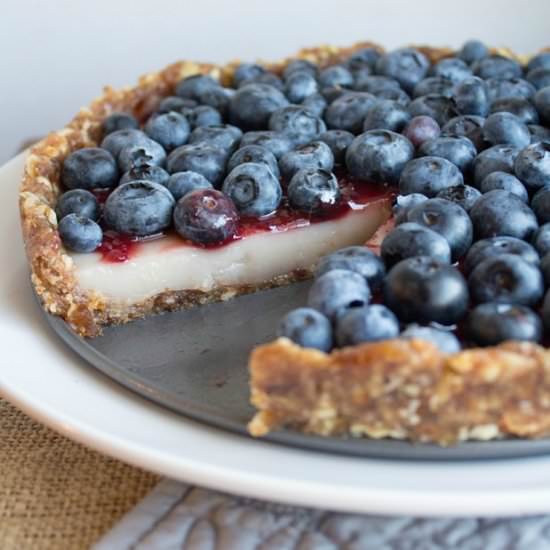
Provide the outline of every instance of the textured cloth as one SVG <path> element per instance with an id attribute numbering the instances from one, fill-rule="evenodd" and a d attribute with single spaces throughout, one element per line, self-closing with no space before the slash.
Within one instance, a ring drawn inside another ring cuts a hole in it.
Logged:
<path id="1" fill-rule="evenodd" d="M 0 398 L 0 546 L 1 550 L 52 549 L 85 549 L 108 531 L 114 523 L 137 503 L 158 481 L 158 476 L 130 466 L 83 447 L 35 422 Z"/>

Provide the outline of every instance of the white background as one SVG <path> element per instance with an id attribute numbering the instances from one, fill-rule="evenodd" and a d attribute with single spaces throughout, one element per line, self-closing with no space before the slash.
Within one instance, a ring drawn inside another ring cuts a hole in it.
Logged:
<path id="1" fill-rule="evenodd" d="M 275 59 L 289 55 L 300 47 L 328 43 L 343 45 L 367 39 L 392 47 L 412 43 L 459 46 L 467 38 L 478 37 L 492 45 L 506 45 L 526 54 L 550 44 L 550 0 L 384 0 L 236 0 L 225 2 L 213 0 L 18 0 L 0 0 L 0 164 L 12 156 L 24 140 L 42 135 L 65 124 L 80 107 L 99 94 L 104 83 L 119 86 L 133 83 L 139 75 L 183 58 L 220 62 L 236 58 L 251 60 L 258 58 Z"/>

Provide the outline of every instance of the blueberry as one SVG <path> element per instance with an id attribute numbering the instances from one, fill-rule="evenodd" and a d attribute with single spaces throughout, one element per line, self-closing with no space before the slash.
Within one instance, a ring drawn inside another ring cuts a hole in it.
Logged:
<path id="1" fill-rule="evenodd" d="M 159 143 L 168 151 L 170 151 L 186 143 L 190 132 L 190 126 L 186 118 L 182 115 L 176 112 L 170 112 L 149 118 L 144 128 L 146 134 L 152 139 Z"/>
<path id="2" fill-rule="evenodd" d="M 477 151 L 474 145 L 468 138 L 460 137 L 440 136 L 438 138 L 424 142 L 419 150 L 419 155 L 426 156 L 440 157 L 449 161 L 455 165 L 464 173 L 468 173 L 476 157 Z"/>
<path id="3" fill-rule="evenodd" d="M 396 133 L 386 130 L 371 130 L 356 137 L 349 147 L 346 153 L 346 166 L 351 175 L 363 180 L 393 184 L 397 183 L 404 167 L 414 154 L 414 147 L 408 139 Z"/>
<path id="4" fill-rule="evenodd" d="M 417 50 L 410 48 L 402 48 L 381 56 L 377 62 L 376 67 L 376 72 L 381 75 L 388 76 L 396 79 L 405 91 L 411 92 L 415 85 L 426 76 L 429 68 L 429 62 L 425 55 Z"/>
<path id="5" fill-rule="evenodd" d="M 131 181 L 142 180 L 150 181 L 164 185 L 166 185 L 169 178 L 169 174 L 164 169 L 159 166 L 144 164 L 142 165 L 134 166 L 128 171 L 124 173 L 119 182 L 121 184 Z"/>
<path id="6" fill-rule="evenodd" d="M 481 192 L 475 188 L 467 185 L 460 184 L 455 186 L 448 187 L 439 191 L 436 197 L 456 203 L 468 212 L 470 210 L 481 195 Z"/>
<path id="7" fill-rule="evenodd" d="M 379 100 L 371 107 L 367 113 L 363 123 L 363 131 L 378 129 L 385 129 L 400 133 L 410 120 L 411 116 L 406 109 L 393 101 L 389 100 Z"/>
<path id="8" fill-rule="evenodd" d="M 439 349 L 440 352 L 448 354 L 458 353 L 461 348 L 460 342 L 452 332 L 428 326 L 421 326 L 417 324 L 411 324 L 401 333 L 400 337 L 409 340 L 421 340 L 429 342 Z"/>
<path id="9" fill-rule="evenodd" d="M 209 106 L 219 111 L 222 115 L 226 115 L 230 99 L 236 92 L 231 88 L 224 88 L 221 86 L 216 86 L 200 92 L 198 95 L 198 100 L 200 104 Z"/>
<path id="10" fill-rule="evenodd" d="M 227 154 L 231 154 L 237 150 L 243 134 L 239 128 L 231 125 L 220 125 L 218 126 L 213 126 L 199 127 L 193 130 L 189 139 L 189 144 L 202 144 L 224 150 Z"/>
<path id="11" fill-rule="evenodd" d="M 304 71 L 294 71 L 287 79 L 285 85 L 285 92 L 288 99 L 293 103 L 299 103 L 309 96 L 318 92 L 319 88 L 315 77 L 308 72 Z"/>
<path id="12" fill-rule="evenodd" d="M 541 67 L 532 70 L 527 73 L 526 78 L 529 83 L 537 90 L 541 89 L 545 87 L 550 86 L 550 68 L 545 68 Z"/>
<path id="13" fill-rule="evenodd" d="M 486 146 L 483 136 L 483 126 L 485 122 L 485 118 L 474 115 L 462 115 L 453 118 L 446 123 L 441 130 L 442 136 L 449 137 L 464 137 L 470 139 L 478 151 L 482 149 Z"/>
<path id="14" fill-rule="evenodd" d="M 128 113 L 122 112 L 113 112 L 103 120 L 102 125 L 103 134 L 107 135 L 118 130 L 131 129 L 137 129 L 139 125 L 138 122 L 134 116 Z"/>
<path id="15" fill-rule="evenodd" d="M 487 88 L 485 83 L 480 77 L 470 77 L 457 84 L 454 89 L 453 98 L 458 112 L 464 115 L 469 115 L 486 116 L 489 111 L 490 103 Z"/>
<path id="16" fill-rule="evenodd" d="M 411 99 L 407 93 L 403 90 L 399 88 L 397 89 L 389 88 L 380 91 L 375 94 L 378 99 L 385 99 L 394 101 L 396 103 L 405 107 L 411 102 Z"/>
<path id="17" fill-rule="evenodd" d="M 324 121 L 320 118 L 312 114 L 307 108 L 295 105 L 292 105 L 282 108 L 274 112 L 269 119 L 269 129 L 273 131 L 287 133 L 296 144 L 304 145 L 310 141 L 316 139 L 326 128 Z"/>
<path id="18" fill-rule="evenodd" d="M 419 256 L 402 260 L 391 269 L 386 279 L 384 290 L 385 303 L 397 316 L 403 322 L 418 322 L 423 324 L 434 322 L 444 325 L 452 325 L 461 320 L 467 311 L 469 298 L 467 284 L 460 272 L 454 267 L 425 256 Z"/>
<path id="19" fill-rule="evenodd" d="M 428 200 L 428 197 L 422 194 L 418 193 L 413 193 L 408 195 L 398 195 L 395 200 L 395 203 L 393 207 L 393 211 L 395 218 L 395 223 L 398 224 L 404 223 L 407 221 L 407 217 L 408 211 L 418 204 L 427 200 Z"/>
<path id="20" fill-rule="evenodd" d="M 177 201 L 173 214 L 174 226 L 179 235 L 197 244 L 206 245 L 219 244 L 232 238 L 236 233 L 239 215 L 231 199 L 219 191 L 212 189 L 198 189 L 187 194 Z"/>
<path id="21" fill-rule="evenodd" d="M 381 255 L 387 267 L 391 267 L 402 260 L 410 257 L 419 256 L 428 256 L 443 263 L 450 263 L 451 259 L 451 250 L 449 244 L 445 238 L 437 232 L 417 223 L 403 223 L 392 230 L 384 239 L 381 246 Z"/>
<path id="22" fill-rule="evenodd" d="M 472 71 L 466 62 L 460 58 L 453 57 L 449 58 L 446 58 L 439 61 L 431 67 L 430 74 L 437 77 L 443 77 L 455 83 L 460 82 L 469 77 L 472 76 Z"/>
<path id="23" fill-rule="evenodd" d="M 353 88 L 359 91 L 368 92 L 375 95 L 390 90 L 400 90 L 400 84 L 396 79 L 387 76 L 375 75 L 369 75 L 364 78 L 358 79 L 357 78 Z"/>
<path id="24" fill-rule="evenodd" d="M 250 163 L 238 164 L 225 179 L 222 188 L 223 193 L 230 197 L 240 213 L 245 216 L 261 217 L 271 213 L 276 210 L 281 200 L 282 190 L 278 179 L 265 163 Z"/>
<path id="25" fill-rule="evenodd" d="M 222 149 L 208 145 L 204 143 L 190 144 L 182 146 L 171 152 L 166 162 L 166 166 L 169 173 L 188 171 L 197 172 L 201 174 L 216 187 L 221 185 L 225 174 L 225 170 L 227 159 L 227 153 Z"/>
<path id="26" fill-rule="evenodd" d="M 352 73 L 345 67 L 341 65 L 333 65 L 321 70 L 318 77 L 320 88 L 325 88 L 337 86 L 342 87 L 350 87 L 353 85 L 354 81 Z"/>
<path id="27" fill-rule="evenodd" d="M 100 226 L 90 218 L 72 213 L 63 217 L 58 225 L 59 234 L 64 246 L 72 251 L 80 253 L 86 253 L 93 252 L 101 243 L 103 235 Z"/>
<path id="28" fill-rule="evenodd" d="M 529 61 L 527 65 L 527 70 L 530 71 L 535 69 L 542 68 L 550 69 L 550 51 L 546 51 L 538 54 L 532 57 Z"/>
<path id="29" fill-rule="evenodd" d="M 550 222 L 550 186 L 545 186 L 537 191 L 533 197 L 531 201 L 531 207 L 540 223 L 546 223 Z"/>
<path id="30" fill-rule="evenodd" d="M 212 184 L 201 174 L 190 171 L 185 171 L 183 172 L 176 172 L 171 175 L 165 185 L 176 201 L 187 194 L 198 189 L 213 189 Z"/>
<path id="31" fill-rule="evenodd" d="M 518 148 L 508 145 L 500 144 L 489 148 L 479 154 L 475 159 L 473 164 L 474 182 L 479 187 L 486 176 L 493 172 L 497 171 L 510 173 L 514 173 L 514 162 L 519 152 Z"/>
<path id="32" fill-rule="evenodd" d="M 366 279 L 370 288 L 374 290 L 378 289 L 383 282 L 385 275 L 385 267 L 380 257 L 375 254 L 364 246 L 350 246 L 336 251 L 320 259 L 316 271 L 316 277 L 335 269 L 343 269 L 358 273 Z"/>
<path id="33" fill-rule="evenodd" d="M 504 172 L 497 171 L 489 174 L 482 181 L 480 188 L 482 193 L 486 193 L 490 191 L 499 189 L 508 191 L 513 194 L 519 197 L 523 202 L 528 203 L 529 199 L 527 191 L 524 185 L 514 175 Z"/>
<path id="34" fill-rule="evenodd" d="M 345 310 L 349 308 L 360 307 L 368 304 L 371 296 L 370 289 L 365 279 L 357 273 L 341 269 L 335 269 L 325 273 L 317 278 L 313 283 L 309 291 L 308 298 L 308 305 L 324 314 L 330 319 L 334 319 Z"/>
<path id="35" fill-rule="evenodd" d="M 215 79 L 208 75 L 203 75 L 197 74 L 185 78 L 178 83 L 175 90 L 176 95 L 181 97 L 195 100 L 199 100 L 199 95 L 207 90 L 218 87 L 219 83 Z"/>
<path id="36" fill-rule="evenodd" d="M 82 189 L 73 189 L 62 194 L 59 198 L 56 205 L 56 215 L 59 220 L 70 214 L 75 214 L 81 217 L 89 218 L 94 221 L 98 220 L 100 212 L 100 208 L 96 197 L 89 191 Z"/>
<path id="37" fill-rule="evenodd" d="M 350 132 L 343 130 L 329 130 L 319 135 L 319 140 L 327 144 L 330 148 L 333 154 L 334 158 L 336 164 L 343 164 L 345 161 L 345 156 L 347 149 L 354 139 L 354 135 Z"/>
<path id="38" fill-rule="evenodd" d="M 381 54 L 375 47 L 367 47 L 356 51 L 350 56 L 346 62 L 347 68 L 353 72 L 363 69 L 368 69 L 373 70 Z"/>
<path id="39" fill-rule="evenodd" d="M 424 142 L 435 139 L 440 135 L 440 128 L 438 123 L 431 117 L 425 115 L 421 115 L 412 118 L 403 130 L 403 135 L 410 140 L 415 147 L 420 147 Z"/>
<path id="40" fill-rule="evenodd" d="M 285 80 L 289 78 L 289 76 L 295 72 L 300 71 L 304 71 L 316 77 L 318 73 L 318 67 L 313 63 L 307 60 L 303 59 L 296 59 L 291 61 L 287 64 L 283 70 L 283 77 Z"/>
<path id="41" fill-rule="evenodd" d="M 431 117 L 441 126 L 448 122 L 452 118 L 459 114 L 454 103 L 454 100 L 443 95 L 437 94 L 429 94 L 415 99 L 406 107 L 412 117 L 423 115 Z"/>
<path id="42" fill-rule="evenodd" d="M 326 170 L 314 168 L 303 168 L 294 173 L 288 187 L 288 195 L 289 201 L 292 207 L 298 210 L 309 214 L 320 212 L 327 208 L 336 205 L 340 198 L 340 192 L 337 179 L 334 174 Z"/>
<path id="43" fill-rule="evenodd" d="M 517 304 L 531 306 L 535 305 L 542 297 L 544 290 L 543 278 L 538 266 L 526 261 L 520 256 L 516 254 L 502 254 L 485 258 L 472 270 L 468 278 L 468 283 L 472 300 L 476 303 L 492 302 Z"/>
<path id="44" fill-rule="evenodd" d="M 238 87 L 245 81 L 252 80 L 266 73 L 266 69 L 262 66 L 257 64 L 249 63 L 243 63 L 235 67 L 233 76 L 234 82 L 236 87 Z"/>
<path id="45" fill-rule="evenodd" d="M 396 338 L 399 334 L 399 323 L 396 317 L 388 308 L 383 305 L 370 305 L 349 309 L 337 318 L 335 331 L 337 343 L 340 347 L 357 345 L 366 342 L 372 342 Z"/>
<path id="46" fill-rule="evenodd" d="M 266 128 L 269 118 L 273 112 L 282 107 L 288 105 L 288 101 L 282 92 L 272 86 L 266 84 L 252 83 L 239 88 L 229 102 L 229 119 L 231 123 L 245 130 L 260 130 Z"/>
<path id="47" fill-rule="evenodd" d="M 413 96 L 415 98 L 431 94 L 441 95 L 447 97 L 453 96 L 454 82 L 451 80 L 442 76 L 431 76 L 422 80 L 414 87 Z"/>
<path id="48" fill-rule="evenodd" d="M 550 223 L 545 224 L 540 226 L 536 232 L 533 238 L 533 244 L 536 250 L 542 258 L 550 251 Z"/>
<path id="49" fill-rule="evenodd" d="M 535 214 L 522 200 L 515 195 L 505 190 L 495 190 L 482 195 L 474 205 L 469 213 L 474 226 L 474 231 L 477 239 L 499 236 L 510 236 L 525 240 L 530 240 L 538 226 Z"/>
<path id="50" fill-rule="evenodd" d="M 497 55 L 493 55 L 482 59 L 475 62 L 472 67 L 474 74 L 484 79 L 495 78 L 504 78 L 502 79 L 518 78 L 522 76 L 522 67 L 518 62 L 512 59 Z"/>
<path id="51" fill-rule="evenodd" d="M 185 112 L 186 116 L 192 128 L 207 126 L 217 126 L 223 124 L 221 113 L 212 107 L 206 105 L 202 105 Z"/>
<path id="52" fill-rule="evenodd" d="M 289 179 L 299 170 L 305 168 L 322 169 L 330 172 L 334 164 L 334 158 L 331 150 L 326 143 L 319 141 L 314 141 L 306 145 L 300 147 L 283 155 L 279 161 L 279 166 L 281 173 L 284 178 Z"/>
<path id="53" fill-rule="evenodd" d="M 534 100 L 535 106 L 540 117 L 546 124 L 550 124 L 550 85 L 537 91 L 535 95 Z"/>
<path id="54" fill-rule="evenodd" d="M 194 109 L 198 104 L 195 100 L 181 97 L 177 96 L 167 96 L 160 102 L 158 106 L 156 111 L 158 114 L 162 114 L 170 112 L 175 112 L 182 113 L 186 109 Z"/>
<path id="55" fill-rule="evenodd" d="M 439 198 L 434 198 L 423 202 L 415 206 L 407 212 L 407 221 L 414 222 L 429 228 L 442 235 L 450 244 L 452 260 L 455 261 L 462 257 L 471 246 L 473 239 L 473 228 L 472 223 L 468 214 L 463 208 L 456 203 Z"/>
<path id="56" fill-rule="evenodd" d="M 430 197 L 435 197 L 441 190 L 458 185 L 463 184 L 463 178 L 462 174 L 456 165 L 445 159 L 438 157 L 426 156 L 411 160 L 405 166 L 401 174 L 399 181 L 399 192 L 402 194 L 420 193 Z"/>
<path id="57" fill-rule="evenodd" d="M 490 113 L 503 112 L 507 112 L 516 116 L 526 124 L 537 124 L 539 121 L 539 116 L 536 109 L 529 100 L 522 98 L 517 98 L 513 97 L 511 98 L 504 98 L 498 99 L 491 103 L 490 108 Z"/>
<path id="58" fill-rule="evenodd" d="M 243 81 L 238 85 L 241 87 L 248 84 L 253 83 L 267 84 L 272 86 L 283 92 L 284 92 L 285 86 L 281 78 L 275 74 L 271 72 L 265 72 L 254 77 L 248 80 Z"/>
<path id="59" fill-rule="evenodd" d="M 64 161 L 61 172 L 61 180 L 65 188 L 72 189 L 80 189 L 109 188 L 115 186 L 118 180 L 118 170 L 115 160 L 108 150 L 92 147 L 80 149 L 70 154 Z"/>
<path id="60" fill-rule="evenodd" d="M 463 267 L 465 272 L 469 273 L 485 259 L 505 254 L 510 255 L 518 255 L 524 260 L 535 265 L 539 263 L 540 259 L 536 250 L 528 243 L 518 238 L 507 236 L 499 236 L 480 240 L 473 244 L 469 250 L 464 260 Z"/>
<path id="61" fill-rule="evenodd" d="M 330 104 L 327 108 L 325 114 L 325 120 L 329 129 L 340 129 L 349 131 L 355 134 L 361 132 L 363 121 L 368 111 L 376 103 L 376 97 L 369 93 L 365 92 L 346 92 Z"/>
<path id="62" fill-rule="evenodd" d="M 530 143 L 531 137 L 527 126 L 519 118 L 512 114 L 507 112 L 497 112 L 490 115 L 486 120 L 483 127 L 483 135 L 485 140 L 492 145 L 503 144 L 508 144 L 520 148 L 525 147 Z"/>
<path id="63" fill-rule="evenodd" d="M 131 145 L 123 148 L 118 155 L 118 165 L 121 171 L 126 172 L 134 167 L 146 164 L 151 165 L 163 165 L 166 159 L 166 151 L 159 143 L 147 137 L 147 141 L 139 145 Z"/>
<path id="64" fill-rule="evenodd" d="M 277 160 L 273 154 L 266 148 L 259 145 L 248 145 L 237 150 L 228 161 L 227 168 L 228 173 L 232 171 L 237 166 L 246 163 L 256 163 L 265 164 L 271 171 L 276 178 L 279 178 L 280 174 Z"/>
<path id="65" fill-rule="evenodd" d="M 101 143 L 101 148 L 105 149 L 110 152 L 112 156 L 116 159 L 121 151 L 125 148 L 132 146 L 146 145 L 151 140 L 145 133 L 137 129 L 124 129 L 115 131 L 106 135 Z"/>
<path id="66" fill-rule="evenodd" d="M 270 151 L 278 159 L 288 152 L 292 150 L 294 146 L 292 139 L 287 135 L 281 132 L 267 131 L 254 131 L 244 133 L 240 145 L 241 148 L 249 145 L 259 145 L 264 147 Z"/>
<path id="67" fill-rule="evenodd" d="M 473 62 L 481 60 L 489 55 L 489 50 L 486 45 L 478 40 L 467 40 L 462 47 L 458 55 L 463 60 L 468 64 L 472 64 Z"/>
<path id="68" fill-rule="evenodd" d="M 308 110 L 311 114 L 318 117 L 322 117 L 325 111 L 328 104 L 326 100 L 321 93 L 316 93 L 307 97 L 301 102 L 301 106 Z"/>
<path id="69" fill-rule="evenodd" d="M 536 92 L 534 86 L 527 81 L 521 78 L 504 79 L 500 78 L 492 78 L 485 81 L 489 100 L 491 103 L 498 99 L 509 98 L 519 98 L 530 99 Z"/>
<path id="70" fill-rule="evenodd" d="M 542 259 L 540 263 L 540 268 L 545 282 L 547 287 L 550 286 L 550 255 L 548 252 Z M 547 320 L 550 321 L 550 300 L 547 293 L 545 297 L 544 303 L 545 319 L 545 325 Z M 547 325 L 547 330 L 550 330 L 550 324 Z"/>
<path id="71" fill-rule="evenodd" d="M 169 191 L 163 186 L 154 182 L 142 181 L 133 181 L 121 185 L 112 192 L 107 199 L 104 206 L 104 219 L 106 226 L 120 233 L 135 236 L 145 236 L 157 233 L 166 229 L 170 226 L 175 202 Z"/>
<path id="72" fill-rule="evenodd" d="M 528 188 L 536 189 L 550 184 L 550 141 L 545 141 L 532 144 L 524 148 L 517 156 L 514 162 L 514 171 L 517 176 Z"/>
<path id="73" fill-rule="evenodd" d="M 550 141 L 550 128 L 535 124 L 528 124 L 528 128 L 531 135 L 531 143 L 535 143 L 541 141 Z"/>
<path id="74" fill-rule="evenodd" d="M 318 349 L 327 352 L 332 348 L 332 327 L 330 321 L 322 314 L 311 308 L 304 307 L 293 310 L 283 317 L 279 325 L 277 333 L 278 337 L 286 337 L 302 347 Z"/>
<path id="75" fill-rule="evenodd" d="M 539 316 L 527 307 L 515 304 L 491 303 L 485 303 L 477 306 L 469 313 L 466 323 L 466 332 L 468 337 L 480 346 L 493 346 L 508 340 L 519 341 L 528 341 L 539 342 L 542 337 L 542 324 Z"/>

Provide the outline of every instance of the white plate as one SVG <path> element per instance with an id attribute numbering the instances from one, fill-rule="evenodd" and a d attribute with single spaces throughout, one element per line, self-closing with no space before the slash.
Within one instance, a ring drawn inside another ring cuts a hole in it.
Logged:
<path id="1" fill-rule="evenodd" d="M 17 205 L 17 188 L 24 159 L 20 156 L 0 169 L 0 342 L 2 349 L 0 372 L 0 393 L 35 418 L 67 436 L 112 456 L 171 477 L 214 488 L 260 498 L 335 510 L 389 514 L 487 516 L 550 512 L 550 457 L 496 461 L 435 463 L 358 459 L 291 449 L 234 435 L 193 422 L 159 407 L 127 391 L 82 362 L 60 342 L 45 323 L 32 295 L 20 235 Z"/>

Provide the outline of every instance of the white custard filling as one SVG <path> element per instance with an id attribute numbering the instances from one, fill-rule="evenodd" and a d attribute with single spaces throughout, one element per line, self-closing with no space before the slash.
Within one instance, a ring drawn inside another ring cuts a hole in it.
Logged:
<path id="1" fill-rule="evenodd" d="M 342 247 L 365 243 L 386 220 L 389 215 L 389 206 L 383 201 L 377 201 L 364 206 L 361 210 L 352 210 L 342 217 L 282 232 L 264 232 L 256 233 L 218 248 L 206 249 L 185 245 L 176 235 L 141 243 L 127 261 L 118 263 L 105 262 L 99 253 L 73 255 L 77 278 L 82 288 L 97 291 L 109 298 L 128 303 L 136 303 L 167 290 L 198 289 L 208 291 L 221 286 L 245 284 L 258 284 L 297 269 L 313 267 L 319 257 Z"/>

